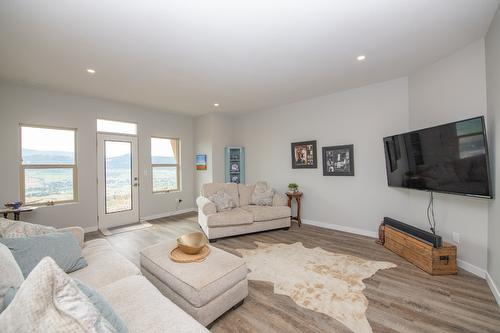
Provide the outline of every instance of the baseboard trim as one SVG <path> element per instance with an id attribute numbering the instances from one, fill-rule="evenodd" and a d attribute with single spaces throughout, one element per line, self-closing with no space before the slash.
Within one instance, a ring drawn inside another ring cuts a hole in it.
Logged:
<path id="1" fill-rule="evenodd" d="M 94 232 L 98 230 L 98 227 L 96 226 L 91 226 L 93 227 L 89 227 L 83 228 L 85 233 Z"/>
<path id="2" fill-rule="evenodd" d="M 486 273 L 486 280 L 495 298 L 498 305 L 500 306 L 500 292 L 498 288 L 493 280 L 491 276 L 487 271 Z"/>
<path id="3" fill-rule="evenodd" d="M 366 230 L 364 229 L 355 228 L 339 225 L 333 224 L 317 221 L 305 219 L 301 219 L 302 223 L 305 224 L 321 227 L 334 230 L 346 232 L 370 237 L 374 238 L 378 238 L 378 232 Z"/>
<path id="4" fill-rule="evenodd" d="M 190 212 L 196 212 L 197 210 L 197 208 L 193 208 L 195 207 L 191 208 L 190 208 L 172 211 L 162 213 L 148 216 L 142 217 L 140 219 L 141 222 L 146 221 L 162 218 L 172 216 L 178 215 Z"/>
<path id="5" fill-rule="evenodd" d="M 484 279 L 486 279 L 487 272 L 485 270 L 470 263 L 461 259 L 457 259 L 457 266 L 475 275 Z"/>
<path id="6" fill-rule="evenodd" d="M 355 228 L 339 225 L 306 219 L 302 219 L 302 223 L 334 230 L 346 232 L 370 237 L 374 238 L 378 238 L 378 232 L 367 230 L 365 229 Z M 480 268 L 461 259 L 457 259 L 457 266 L 481 278 L 486 279 L 487 273 L 485 270 Z"/>

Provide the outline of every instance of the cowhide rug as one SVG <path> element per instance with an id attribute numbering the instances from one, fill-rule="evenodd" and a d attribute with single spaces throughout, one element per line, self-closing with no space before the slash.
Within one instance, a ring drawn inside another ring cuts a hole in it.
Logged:
<path id="1" fill-rule="evenodd" d="M 257 249 L 237 249 L 251 271 L 247 277 L 251 280 L 267 281 L 274 283 L 274 293 L 290 296 L 296 304 L 305 308 L 325 314 L 337 320 L 356 333 L 373 332 L 365 314 L 368 305 L 368 301 L 362 291 L 366 288 L 362 280 L 371 277 L 380 269 L 386 269 L 396 267 L 394 263 L 386 262 L 365 260 L 354 256 L 332 253 L 318 247 L 311 249 L 306 248 L 299 242 L 292 244 L 269 244 L 256 242 Z"/>

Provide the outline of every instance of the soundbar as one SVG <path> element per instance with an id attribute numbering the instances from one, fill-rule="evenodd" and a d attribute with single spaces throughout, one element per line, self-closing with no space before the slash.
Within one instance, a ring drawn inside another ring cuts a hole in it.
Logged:
<path id="1" fill-rule="evenodd" d="M 434 248 L 438 248 L 442 247 L 442 240 L 441 236 L 436 235 L 432 233 L 415 227 L 388 217 L 384 217 L 383 224 L 406 233 L 414 237 L 432 244 Z"/>

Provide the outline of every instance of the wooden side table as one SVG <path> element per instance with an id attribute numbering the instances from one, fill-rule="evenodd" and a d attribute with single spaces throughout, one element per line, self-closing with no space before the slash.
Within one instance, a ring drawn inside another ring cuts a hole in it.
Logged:
<path id="1" fill-rule="evenodd" d="M 3 214 L 4 218 L 8 218 L 8 214 L 12 213 L 14 216 L 14 220 L 18 221 L 20 217 L 20 213 L 25 212 L 30 212 L 37 209 L 39 207 L 35 206 L 22 206 L 17 209 L 5 208 L 7 209 L 0 209 L 0 213 Z"/>
<path id="2" fill-rule="evenodd" d="M 302 192 L 286 192 L 286 194 L 288 198 L 288 205 L 291 209 L 292 199 L 295 199 L 297 203 L 297 216 L 291 216 L 291 219 L 297 221 L 299 228 L 301 225 L 300 211 L 301 209 L 301 198 L 303 194 Z"/>

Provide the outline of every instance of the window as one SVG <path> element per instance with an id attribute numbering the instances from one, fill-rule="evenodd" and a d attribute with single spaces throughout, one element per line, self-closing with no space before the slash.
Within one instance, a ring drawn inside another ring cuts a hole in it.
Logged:
<path id="1" fill-rule="evenodd" d="M 180 150 L 179 139 L 157 138 L 152 137 L 151 140 L 151 154 L 153 189 L 153 193 L 176 191 L 180 190 Z"/>
<path id="2" fill-rule="evenodd" d="M 133 123 L 117 121 L 107 120 L 101 119 L 97 119 L 97 132 L 116 133 L 133 135 L 137 135 L 137 124 Z"/>
<path id="3" fill-rule="evenodd" d="M 21 133 L 21 164 L 20 168 L 21 190 L 21 200 L 28 205 L 33 205 L 50 204 L 77 201 L 77 178 L 76 155 L 76 129 L 67 129 L 21 125 L 20 129 Z"/>

